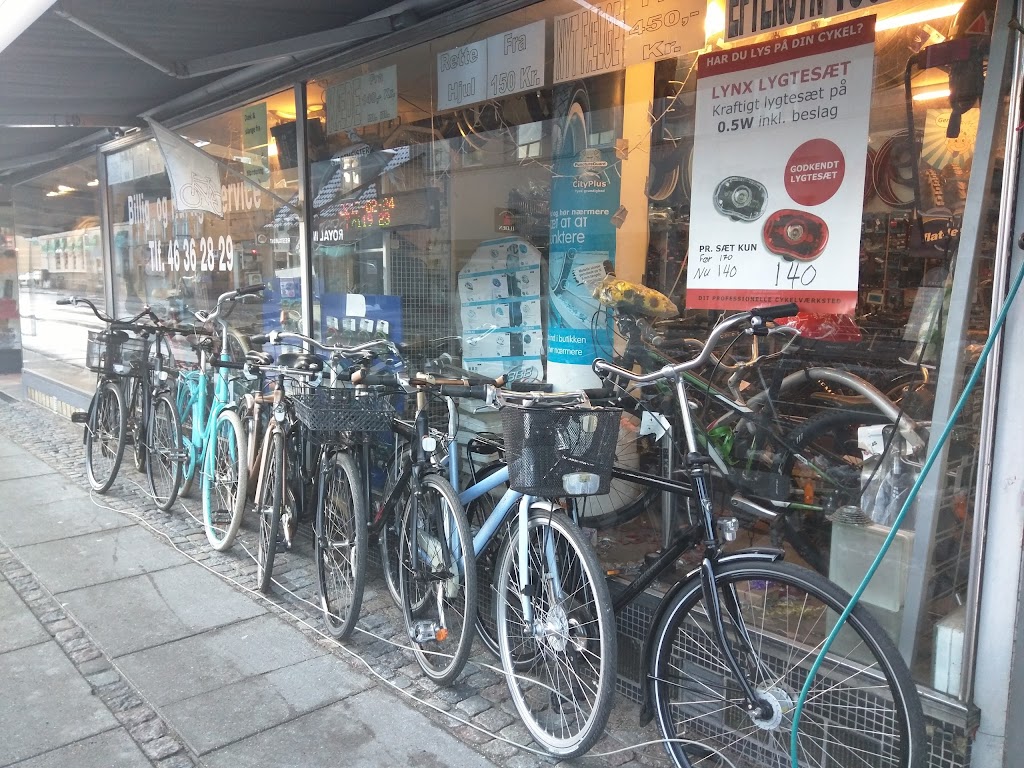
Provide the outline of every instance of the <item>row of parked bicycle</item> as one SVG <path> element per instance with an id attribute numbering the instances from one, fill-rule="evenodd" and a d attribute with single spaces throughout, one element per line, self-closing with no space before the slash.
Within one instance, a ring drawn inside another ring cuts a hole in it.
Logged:
<path id="1" fill-rule="evenodd" d="M 790 765 L 794 729 L 798 766 L 920 766 L 926 753 L 923 718 L 915 687 L 899 653 L 871 615 L 856 608 L 801 698 L 812 663 L 850 597 L 816 571 L 784 562 L 781 548 L 726 549 L 736 537 L 737 490 L 725 508 L 711 486 L 722 479 L 720 428 L 754 434 L 756 408 L 707 428 L 694 422 L 689 393 L 704 366 L 726 364 L 712 353 L 722 339 L 737 333 L 754 339 L 787 332 L 772 322 L 796 313 L 792 304 L 735 314 L 715 327 L 690 360 L 637 374 L 635 362 L 595 360 L 594 369 L 606 386 L 581 392 L 553 393 L 534 383 L 512 389 L 449 365 L 411 368 L 393 343 L 380 339 L 353 346 L 331 345 L 297 333 L 274 331 L 250 338 L 253 347 L 296 348 L 276 355 L 252 350 L 239 360 L 227 355 L 231 308 L 259 286 L 224 293 L 211 311 L 195 310 L 196 325 L 172 325 L 147 308 L 134 317 L 116 321 L 82 298 L 60 302 L 88 306 L 109 327 L 90 334 L 86 363 L 99 374 L 96 393 L 83 421 L 88 482 L 100 493 L 110 488 L 129 444 L 159 508 L 167 510 L 199 480 L 204 525 L 211 547 L 230 549 L 251 497 L 258 525 L 257 577 L 260 590 L 272 589 L 275 554 L 290 548 L 304 522 L 311 522 L 320 599 L 326 627 L 340 641 L 350 636 L 359 618 L 371 544 L 378 547 L 388 589 L 401 608 L 412 652 L 426 675 L 441 685 L 458 679 L 477 636 L 501 662 L 516 709 L 535 741 L 554 756 L 573 757 L 586 753 L 603 733 L 613 702 L 617 663 L 616 615 L 692 550 L 701 562 L 662 596 L 642 651 L 644 717 L 657 717 L 669 755 L 678 766 Z M 654 493 L 671 495 L 683 524 L 671 530 L 671 541 L 612 602 L 605 572 L 582 526 L 614 524 L 651 501 Z M 499 412 L 503 433 L 459 437 L 459 401 Z M 643 443 L 668 431 L 681 462 L 670 472 Z M 170 364 L 168 338 L 186 338 L 199 357 L 193 370 Z M 821 467 L 820 491 L 801 490 L 803 508 L 815 504 L 814 494 L 852 493 L 849 487 L 824 491 L 829 467 Z M 772 457 L 768 465 L 785 485 L 801 475 Z M 647 325 L 623 305 L 618 318 L 640 332 Z M 777 518 L 780 512 L 761 506 L 748 498 L 757 518 Z M 735 468 L 738 444 L 725 466 Z"/>

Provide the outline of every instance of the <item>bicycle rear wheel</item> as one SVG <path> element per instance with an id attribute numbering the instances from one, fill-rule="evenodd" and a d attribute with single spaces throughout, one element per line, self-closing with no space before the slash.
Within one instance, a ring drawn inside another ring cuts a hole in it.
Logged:
<path id="1" fill-rule="evenodd" d="M 514 704 L 529 732 L 551 754 L 566 758 L 582 755 L 601 737 L 609 716 L 614 693 L 617 637 L 611 601 L 604 574 L 594 552 L 575 525 L 560 513 L 536 511 L 530 513 L 527 529 L 527 563 L 520 564 L 518 536 L 506 542 L 499 559 L 497 625 L 501 658 Z M 523 612 L 523 596 L 527 594 L 527 573 L 534 621 L 527 626 Z"/>
<path id="2" fill-rule="evenodd" d="M 368 531 L 365 504 L 359 472 L 352 456 L 345 451 L 330 451 L 324 457 L 320 472 L 320 486 L 315 542 L 319 592 L 326 625 L 329 632 L 335 639 L 345 639 L 352 633 L 358 619 L 365 585 Z"/>
<path id="3" fill-rule="evenodd" d="M 411 451 L 404 439 L 388 463 L 385 486 L 378 503 L 382 506 L 390 496 L 398 484 L 402 482 L 403 486 L 399 488 L 390 517 L 382 523 L 378 537 L 378 549 L 388 593 L 400 608 L 402 604 L 399 580 L 399 531 L 408 500 L 409 491 L 408 472 L 403 481 L 402 476 L 411 461 Z M 378 507 L 376 514 L 382 514 L 383 510 Z"/>
<path id="4" fill-rule="evenodd" d="M 148 434 L 145 450 L 146 473 L 150 488 L 158 508 L 166 512 L 172 507 L 176 499 L 181 481 L 183 450 L 180 421 L 174 404 L 168 394 L 162 393 L 154 399 L 147 427 Z"/>
<path id="5" fill-rule="evenodd" d="M 447 480 L 437 474 L 429 474 L 422 478 L 419 497 L 410 497 L 401 529 L 399 547 L 401 559 L 399 580 L 404 616 L 416 659 L 426 675 L 437 684 L 449 684 L 460 674 L 468 659 L 473 640 L 477 598 L 476 567 L 470 530 L 457 495 Z M 414 545 L 418 554 L 414 570 L 412 556 Z"/>
<path id="6" fill-rule="evenodd" d="M 132 452 L 135 469 L 139 472 L 144 472 L 146 465 L 146 449 L 147 427 L 145 423 L 145 405 L 146 393 L 142 390 L 145 385 L 139 376 L 133 376 L 125 380 L 128 384 L 127 404 L 128 408 L 128 428 L 132 441 L 133 450 Z"/>
<path id="7" fill-rule="evenodd" d="M 283 510 L 284 438 L 282 433 L 276 430 L 270 434 L 271 442 L 266 451 L 260 470 L 260 477 L 257 483 L 257 496 L 255 503 L 258 519 L 257 578 L 258 589 L 262 592 L 269 592 L 271 584 L 273 569 Z"/>
<path id="8" fill-rule="evenodd" d="M 757 765 L 769 768 L 790 768 L 791 715 L 811 664 L 850 596 L 815 571 L 787 563 L 739 562 L 718 567 L 715 584 L 724 603 L 734 597 L 743 627 L 725 615 L 726 631 L 739 662 L 757 692 L 771 705 L 771 716 L 747 713 L 742 695 L 709 626 L 700 580 L 692 579 L 677 593 L 656 629 L 653 658 L 648 662 L 654 707 L 672 760 L 683 768 Z M 920 768 L 926 751 L 923 717 L 916 689 L 901 656 L 884 631 L 861 606 L 850 617 L 815 676 L 800 722 L 799 768 L 830 766 L 871 766 L 875 768 Z M 750 642 L 740 641 L 740 631 L 746 632 Z"/>
<path id="9" fill-rule="evenodd" d="M 117 474 L 123 455 L 126 439 L 126 409 L 123 392 L 118 382 L 104 381 L 97 390 L 93 399 L 84 435 L 86 470 L 90 485 L 97 493 L 105 493 L 111 486 Z"/>
<path id="10" fill-rule="evenodd" d="M 224 551 L 232 546 L 241 524 L 247 491 L 247 462 L 243 432 L 240 420 L 234 411 L 224 410 L 217 416 L 212 443 L 207 449 L 202 480 L 204 525 L 208 540 L 215 550 Z"/>

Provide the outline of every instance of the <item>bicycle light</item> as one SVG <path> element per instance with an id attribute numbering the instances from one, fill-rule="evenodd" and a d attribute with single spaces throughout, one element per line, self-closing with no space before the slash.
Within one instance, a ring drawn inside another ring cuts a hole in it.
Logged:
<path id="1" fill-rule="evenodd" d="M 766 247 L 770 252 L 782 256 L 785 260 L 812 261 L 822 254 L 828 240 L 828 229 L 826 223 L 820 218 L 808 212 L 790 209 L 783 209 L 772 214 L 766 221 L 763 231 L 763 239 Z"/>
<path id="2" fill-rule="evenodd" d="M 766 187 L 756 180 L 739 176 L 731 176 L 724 179 L 718 184 L 713 197 L 715 207 L 718 212 L 734 221 L 753 221 L 759 218 L 764 212 L 768 197 Z"/>
<path id="3" fill-rule="evenodd" d="M 421 443 L 421 447 L 426 454 L 432 454 L 437 448 L 437 441 L 434 437 L 427 435 L 422 438 Z"/>

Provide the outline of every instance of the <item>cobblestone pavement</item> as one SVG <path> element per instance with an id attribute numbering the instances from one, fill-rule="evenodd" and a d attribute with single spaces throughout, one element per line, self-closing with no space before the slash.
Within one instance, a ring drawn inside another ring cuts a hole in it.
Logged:
<path id="1" fill-rule="evenodd" d="M 93 495 L 93 502 L 132 517 L 163 537 L 181 553 L 221 576 L 239 591 L 273 606 L 273 610 L 320 646 L 376 679 L 377 687 L 391 692 L 498 765 L 519 768 L 559 764 L 559 760 L 539 753 L 514 709 L 498 662 L 477 641 L 469 664 L 454 686 L 439 687 L 424 677 L 410 652 L 404 648 L 405 636 L 400 610 L 393 604 L 379 571 L 370 575 L 357 632 L 342 646 L 322 633 L 311 537 L 302 535 L 292 552 L 277 556 L 274 569 L 275 587 L 268 597 L 254 591 L 256 535 L 249 516 L 232 551 L 221 553 L 210 550 L 200 520 L 200 502 L 188 497 L 170 513 L 159 512 L 150 502 L 143 474 L 135 473 L 128 450 L 117 481 L 105 496 Z M 78 624 L 34 580 L 33 575 L 7 550 L 0 549 L 0 572 L 12 584 L 104 702 L 148 756 L 159 768 L 179 768 L 202 763 L 190 755 L 159 714 L 111 665 Z M 6 436 L 87 489 L 80 427 L 29 402 L 0 403 Z M 570 763 L 577 766 L 666 765 L 668 761 L 658 740 L 655 724 L 639 727 L 639 706 L 618 695 L 607 732 L 588 754 Z"/>

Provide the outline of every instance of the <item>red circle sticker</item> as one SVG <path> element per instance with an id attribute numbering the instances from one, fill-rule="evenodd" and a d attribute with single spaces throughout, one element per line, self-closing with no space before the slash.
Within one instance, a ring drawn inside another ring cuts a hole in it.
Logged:
<path id="1" fill-rule="evenodd" d="M 791 199 L 798 204 L 809 206 L 819 205 L 830 199 L 839 189 L 845 174 L 845 160 L 841 150 L 836 144 L 826 139 L 813 139 L 799 146 L 789 158 L 785 171 L 785 187 Z"/>

